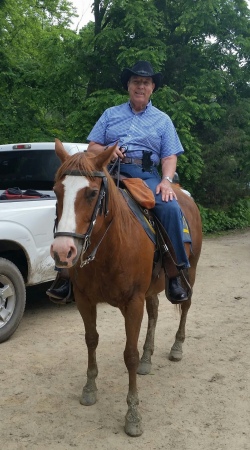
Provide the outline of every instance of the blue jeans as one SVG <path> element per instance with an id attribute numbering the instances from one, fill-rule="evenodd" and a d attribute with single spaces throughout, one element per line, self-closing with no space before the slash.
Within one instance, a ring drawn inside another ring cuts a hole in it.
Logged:
<path id="1" fill-rule="evenodd" d="M 156 186 L 160 183 L 161 179 L 156 167 L 152 167 L 151 172 L 142 171 L 142 167 L 135 164 L 121 164 L 120 169 L 121 174 L 129 178 L 140 178 L 145 181 L 154 194 L 156 203 L 154 208 L 152 210 L 160 221 L 167 232 L 174 248 L 177 260 L 177 264 L 184 264 L 184 268 L 190 267 L 190 265 L 185 250 L 183 238 L 183 215 L 180 207 L 176 199 L 167 202 L 163 201 L 162 202 L 161 193 L 156 195 Z"/>

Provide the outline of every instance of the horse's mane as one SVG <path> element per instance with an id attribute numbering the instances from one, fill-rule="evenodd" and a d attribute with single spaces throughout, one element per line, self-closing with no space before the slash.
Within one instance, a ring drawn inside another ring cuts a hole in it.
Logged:
<path id="1" fill-rule="evenodd" d="M 115 220 L 117 228 L 116 233 L 117 239 L 121 240 L 124 239 L 124 230 L 129 230 L 132 224 L 136 222 L 134 216 L 131 212 L 129 208 L 123 200 L 122 196 L 109 173 L 106 167 L 103 167 L 103 170 L 107 178 L 108 184 L 109 199 L 108 204 L 108 208 L 110 212 L 116 220 Z M 55 182 L 59 181 L 64 175 L 65 171 L 76 170 L 81 172 L 90 174 L 97 170 L 95 163 L 95 157 L 92 153 L 79 152 L 67 158 L 65 162 L 60 166 L 56 174 L 55 178 Z M 95 177 L 88 174 L 87 178 L 92 179 Z"/>

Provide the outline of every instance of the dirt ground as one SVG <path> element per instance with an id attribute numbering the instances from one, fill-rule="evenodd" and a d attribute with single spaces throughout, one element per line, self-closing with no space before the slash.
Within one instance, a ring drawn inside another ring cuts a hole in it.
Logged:
<path id="1" fill-rule="evenodd" d="M 99 369 L 98 384 L 98 401 L 93 407 L 80 406 L 79 399 L 86 376 L 86 353 L 83 325 L 75 304 L 59 307 L 51 303 L 44 293 L 44 287 L 29 290 L 27 308 L 23 319 L 18 329 L 8 342 L 1 344 L 0 373 L 1 386 L 0 407 L 0 444 L 2 450 L 68 450 L 72 448 L 82 450 L 135 450 L 139 449 L 190 450 L 250 450 L 250 229 L 240 232 L 204 239 L 192 304 L 187 321 L 187 332 L 182 362 L 175 363 L 168 360 L 168 354 L 173 343 L 179 320 L 178 312 L 161 293 L 152 374 L 138 377 L 140 403 L 144 432 L 140 438 L 127 437 L 123 429 L 127 407 L 126 402 L 128 378 L 123 359 L 125 337 L 123 319 L 119 311 L 107 305 L 100 305 L 98 311 L 98 330 L 100 337 L 97 355 Z M 146 330 L 146 313 L 143 322 L 139 346 L 141 352 Z"/>

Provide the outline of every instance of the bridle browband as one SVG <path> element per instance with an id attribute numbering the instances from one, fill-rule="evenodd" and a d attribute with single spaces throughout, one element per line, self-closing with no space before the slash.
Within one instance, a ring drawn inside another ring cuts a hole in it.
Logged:
<path id="1" fill-rule="evenodd" d="M 81 255 L 81 261 L 80 268 L 87 264 L 94 259 L 97 250 L 108 230 L 112 222 L 110 222 L 104 234 L 99 242 L 95 248 L 86 260 L 82 261 L 82 256 L 87 250 L 91 243 L 90 238 L 97 218 L 98 212 L 101 216 L 102 212 L 106 218 L 108 214 L 108 185 L 107 178 L 106 174 L 102 171 L 94 171 L 90 172 L 79 170 L 66 170 L 62 176 L 67 175 L 76 176 L 97 177 L 102 178 L 102 181 L 100 189 L 98 198 L 93 212 L 87 232 L 83 234 L 71 232 L 59 232 L 55 231 L 57 227 L 57 213 L 54 228 L 54 238 L 61 236 L 69 236 L 78 239 L 83 240 Z"/>
<path id="2" fill-rule="evenodd" d="M 94 177 L 105 178 L 106 176 L 106 174 L 102 171 L 94 171 L 88 172 L 80 170 L 66 170 L 63 174 L 62 176 L 66 175 L 79 176 Z"/>

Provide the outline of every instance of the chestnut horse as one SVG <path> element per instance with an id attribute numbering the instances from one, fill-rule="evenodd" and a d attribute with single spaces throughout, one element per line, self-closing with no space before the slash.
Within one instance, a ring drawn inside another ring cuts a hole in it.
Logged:
<path id="1" fill-rule="evenodd" d="M 99 337 L 96 328 L 97 304 L 105 302 L 120 309 L 125 321 L 126 339 L 124 359 L 129 375 L 129 387 L 127 397 L 128 408 L 125 420 L 125 432 L 131 436 L 139 436 L 142 432 L 141 418 L 138 407 L 137 374 L 149 374 L 151 366 L 151 356 L 154 350 L 154 336 L 158 312 L 158 294 L 165 289 L 165 275 L 162 269 L 157 277 L 152 278 L 152 271 L 155 246 L 146 233 L 130 209 L 106 168 L 112 157 L 113 147 L 97 155 L 85 152 L 69 156 L 64 149 L 62 143 L 56 139 L 56 153 L 62 163 L 56 174 L 54 189 L 57 199 L 57 230 L 51 248 L 51 253 L 57 267 L 69 269 L 75 300 L 85 326 L 85 339 L 88 351 L 87 381 L 84 387 L 80 402 L 84 405 L 93 405 L 97 399 L 96 379 L 98 372 L 96 357 L 96 350 Z M 189 255 L 191 267 L 189 271 L 190 285 L 194 285 L 196 268 L 201 249 L 202 233 L 200 215 L 197 207 L 192 199 L 179 188 L 175 188 L 181 208 L 188 222 L 192 239 L 192 250 Z M 191 292 L 190 298 L 180 306 L 181 316 L 179 326 L 169 358 L 177 362 L 182 356 L 182 344 L 185 338 L 185 325 L 188 311 L 191 304 Z M 138 340 L 144 309 L 145 298 L 148 317 L 148 328 L 142 356 L 139 362 Z"/>

